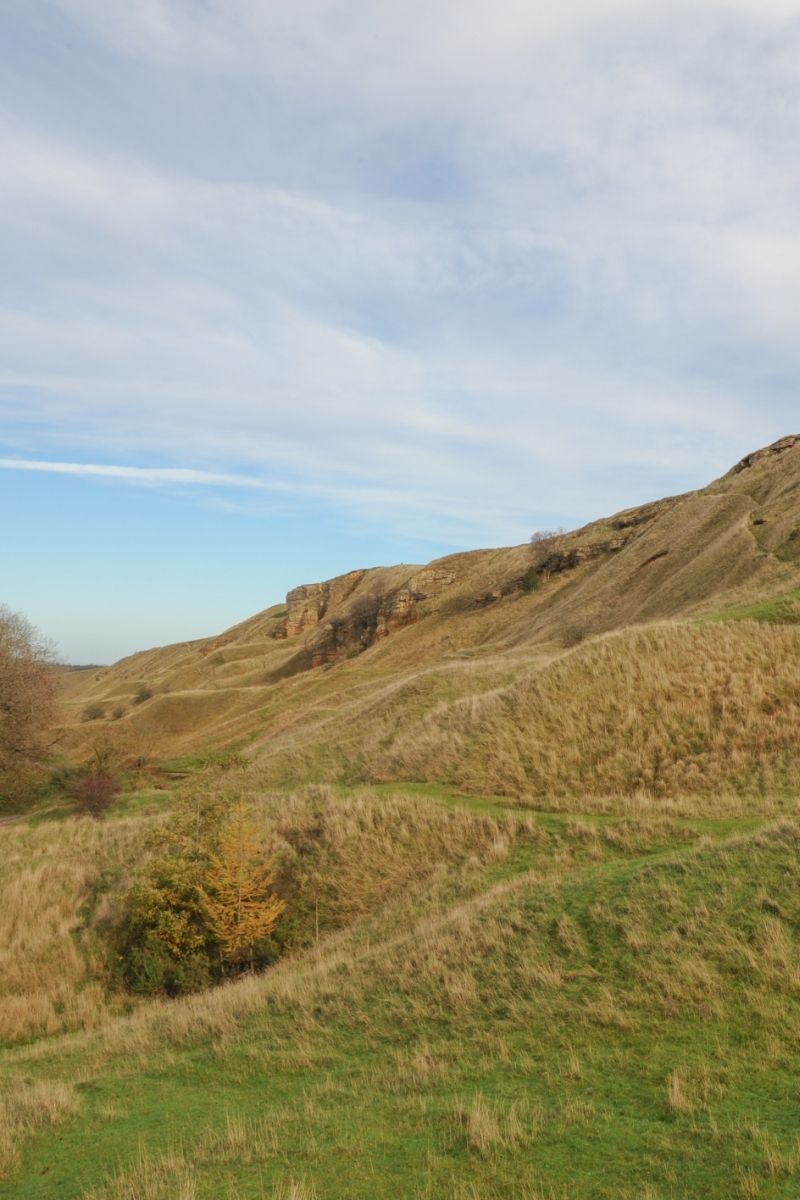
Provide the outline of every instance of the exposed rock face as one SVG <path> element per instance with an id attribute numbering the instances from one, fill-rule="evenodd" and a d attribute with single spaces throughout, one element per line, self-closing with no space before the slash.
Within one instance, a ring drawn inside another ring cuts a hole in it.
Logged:
<path id="1" fill-rule="evenodd" d="M 377 571 L 374 582 L 365 584 L 366 590 L 360 587 L 371 572 L 358 570 L 325 582 L 303 585 L 290 591 L 286 596 L 287 616 L 272 632 L 273 637 L 295 637 L 320 628 L 312 651 L 311 666 L 320 666 L 368 647 L 418 619 L 420 604 L 439 595 L 458 580 L 459 572 L 452 559 L 421 568 L 412 568 L 413 572 L 402 585 L 386 586 Z"/>
<path id="2" fill-rule="evenodd" d="M 375 640 L 380 640 L 418 619 L 420 602 L 436 597 L 458 580 L 458 571 L 451 565 L 446 566 L 434 564 L 416 572 L 409 580 L 407 585 L 400 588 L 383 600 L 376 615 Z"/>
<path id="3" fill-rule="evenodd" d="M 291 637 L 305 632 L 318 624 L 329 609 L 343 602 L 353 591 L 365 576 L 366 571 L 362 569 L 349 572 L 332 580 L 313 584 L 302 585 L 287 593 L 286 600 L 288 612 L 285 624 L 286 635 Z"/>
<path id="4" fill-rule="evenodd" d="M 800 443 L 800 435 L 788 435 L 765 448 L 754 452 L 746 456 L 737 464 L 732 469 L 725 478 L 739 474 L 764 460 L 784 453 Z"/>

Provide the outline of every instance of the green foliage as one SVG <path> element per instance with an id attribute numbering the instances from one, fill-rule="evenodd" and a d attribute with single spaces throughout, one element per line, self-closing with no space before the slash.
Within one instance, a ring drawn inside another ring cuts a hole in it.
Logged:
<path id="1" fill-rule="evenodd" d="M 540 577 L 536 567 L 532 564 L 527 569 L 522 577 L 521 584 L 522 591 L 527 594 L 534 592 L 540 587 Z"/>
<path id="2" fill-rule="evenodd" d="M 369 1200 L 374 1197 L 515 1200 L 669 1200 L 795 1199 L 800 1178 L 797 1138 L 798 928 L 798 831 L 787 822 L 687 841 L 677 826 L 663 825 L 657 845 L 629 844 L 630 819 L 586 822 L 573 814 L 562 825 L 574 848 L 601 842 L 615 847 L 614 855 L 572 861 L 546 853 L 534 879 L 526 865 L 496 888 L 476 880 L 475 904 L 444 886 L 396 903 L 264 979 L 185 1004 L 147 1006 L 108 1033 L 17 1049 L 1 1063 L 18 1087 L 38 1074 L 79 1082 L 80 1107 L 67 1124 L 42 1130 L 29 1142 L 4 1195 L 41 1200 L 234 1195 L 244 1200 L 282 1197 Z M 152 987 L 164 991 L 154 963 Z"/>
<path id="3" fill-rule="evenodd" d="M 800 588 L 781 596 L 774 597 L 753 603 L 735 606 L 718 613 L 707 619 L 727 621 L 755 621 L 760 623 L 789 625 L 800 624 Z"/>

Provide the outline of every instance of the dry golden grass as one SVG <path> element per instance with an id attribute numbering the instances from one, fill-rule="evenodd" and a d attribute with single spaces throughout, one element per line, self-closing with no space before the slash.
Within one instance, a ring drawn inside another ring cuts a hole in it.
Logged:
<path id="1" fill-rule="evenodd" d="M 133 739 L 147 758 L 207 752 L 210 747 L 248 744 L 247 755 L 262 760 L 271 780 L 287 786 L 343 774 L 368 777 L 376 752 L 395 778 L 423 769 L 429 779 L 440 748 L 448 770 L 460 760 L 484 718 L 496 761 L 492 770 L 505 790 L 543 789 L 561 776 L 514 727 L 514 704 L 536 701 L 525 680 L 578 636 L 588 637 L 642 623 L 748 610 L 748 606 L 775 603 L 791 617 L 796 610 L 780 601 L 798 592 L 800 573 L 793 536 L 799 517 L 800 448 L 760 460 L 750 469 L 674 501 L 654 505 L 649 519 L 639 523 L 608 518 L 557 539 L 560 554 L 614 543 L 615 549 L 548 578 L 534 594 L 522 595 L 518 585 L 534 553 L 528 545 L 452 556 L 445 565 L 453 580 L 419 604 L 416 622 L 327 670 L 307 669 L 331 621 L 347 624 L 355 601 L 369 593 L 390 602 L 396 588 L 407 584 L 416 567 L 381 568 L 371 572 L 348 599 L 334 605 L 320 625 L 286 638 L 278 637 L 284 612 L 276 606 L 213 638 L 169 646 L 134 655 L 107 669 L 61 673 L 67 748 L 84 755 L 103 728 L 123 743 Z M 435 707 L 461 701 L 466 708 L 436 734 L 423 720 Z M 89 702 L 125 710 L 121 720 L 81 723 L 79 716 Z M 143 685 L 154 693 L 145 704 L 132 702 Z M 616 790 L 612 780 L 598 778 L 591 788 Z M 623 776 L 622 791 L 631 790 L 630 771 L 612 771 Z M 504 695 L 511 712 L 497 719 Z M 680 790 L 692 793 L 691 781 L 682 780 Z M 554 746 L 545 738 L 545 757 Z M 669 655 L 661 667 L 672 671 Z"/>
<path id="2" fill-rule="evenodd" d="M 185 1145 L 179 1143 L 156 1154 L 140 1153 L 136 1162 L 113 1176 L 105 1186 L 91 1189 L 83 1194 L 83 1200 L 197 1200 L 204 1167 L 228 1164 L 258 1164 L 273 1163 L 280 1160 L 281 1120 L 272 1115 L 270 1119 L 252 1120 L 237 1114 L 226 1113 L 224 1125 L 220 1131 L 210 1130 Z M 269 1191 L 270 1200 L 316 1200 L 316 1190 L 301 1180 L 288 1178 Z M 224 1195 L 234 1200 L 238 1194 L 235 1187 L 227 1187 Z"/>
<path id="3" fill-rule="evenodd" d="M 87 819 L 30 825 L 24 822 L 0 829 L 3 854 L 0 869 L 0 1043 L 100 1026 L 131 999 L 109 993 L 103 944 L 93 932 L 146 850 L 147 837 L 161 817 L 144 816 L 95 822 Z M 403 892 L 411 896 L 430 880 L 460 864 L 466 869 L 505 859 L 517 834 L 532 829 L 530 820 L 512 817 L 502 821 L 481 814 L 461 813 L 413 797 L 339 796 L 327 788 L 313 788 L 292 796 L 251 795 L 251 804 L 267 850 L 277 856 L 296 928 L 295 943 L 301 945 L 372 912 Z M 451 990 L 455 1002 L 467 983 L 453 976 Z M 190 1020 L 207 1023 L 193 1011 Z"/>
<path id="4" fill-rule="evenodd" d="M 83 1032 L 5 1054 L 5 1064 L 18 1071 L 57 1060 L 61 1072 L 95 1072 L 113 1060 L 128 1069 L 166 1063 L 173 1048 L 211 1041 L 222 1057 L 244 1037 L 242 1022 L 253 1017 L 265 1029 L 281 1018 L 292 1042 L 280 1048 L 287 1062 L 312 1063 L 315 1043 L 331 1018 L 357 1022 L 368 1012 L 382 1029 L 413 1031 L 442 1019 L 453 1021 L 453 991 L 459 995 L 458 1028 L 471 1030 L 470 1067 L 481 1078 L 513 1053 L 485 1023 L 485 1012 L 502 1009 L 504 1033 L 525 1029 L 534 1016 L 557 1034 L 569 1014 L 571 1033 L 581 1036 L 581 1011 L 586 1015 L 586 1045 L 593 1045 L 590 1028 L 598 1023 L 625 1039 L 650 1022 L 680 1015 L 724 1023 L 729 1015 L 755 1014 L 773 1032 L 775 1061 L 786 1055 L 796 1036 L 798 943 L 793 932 L 796 903 L 794 884 L 800 828 L 785 820 L 759 833 L 654 856 L 653 865 L 624 874 L 609 873 L 606 863 L 520 874 L 468 897 L 448 900 L 448 890 L 403 893 L 392 910 L 358 922 L 265 974 L 169 1004 L 151 1003 L 93 1033 Z M 93 1194 L 93 1200 L 165 1200 L 169 1196 L 194 1196 L 206 1162 L 273 1162 L 282 1144 L 274 1113 L 270 1126 L 231 1116 L 221 1131 L 198 1134 L 191 1146 L 145 1160 Z M 454 1122 L 478 1159 L 529 1145 L 540 1135 L 541 1112 L 474 1096 L 457 1107 Z M 728 1049 L 722 1043 L 705 1051 L 707 1057 L 673 1065 L 663 1078 L 665 1110 L 692 1119 L 728 1088 Z M 460 1041 L 445 1059 L 422 1040 L 406 1054 L 388 1056 L 381 1091 L 413 1096 L 429 1083 L 455 1081 Z M 561 1038 L 562 1076 L 568 1090 L 548 1118 L 551 1128 L 594 1127 L 603 1118 L 588 1095 L 570 1094 L 593 1064 Z M 620 953 L 620 922 L 641 927 L 649 949 L 639 971 Z M 764 1172 L 795 1172 L 795 1157 L 766 1139 L 757 1145 Z M 335 1105 L 337 1084 L 318 1075 L 317 1092 L 308 1092 L 306 1117 L 313 1126 L 319 1101 Z M 587 898 L 565 926 L 563 886 L 582 896 Z M 547 988 L 532 981 L 532 963 L 551 977 Z M 777 909 L 785 912 L 784 929 L 776 928 Z M 531 1071 L 523 1056 L 517 1058 L 518 1070 Z"/>
<path id="5" fill-rule="evenodd" d="M 252 798 L 269 848 L 279 862 L 279 881 L 289 888 L 289 901 L 295 908 L 314 906 L 323 931 L 349 923 L 406 890 L 413 889 L 454 864 L 483 864 L 505 860 L 516 837 L 523 833 L 535 837 L 533 821 L 511 815 L 501 820 L 480 813 L 451 810 L 424 798 L 409 796 L 377 796 L 364 791 L 343 796 L 322 785 L 289 796 Z"/>
<path id="6" fill-rule="evenodd" d="M 517 1102 L 512 1103 L 503 1109 L 489 1101 L 479 1092 L 467 1105 L 458 1105 L 456 1111 L 456 1121 L 463 1128 L 468 1148 L 484 1156 L 498 1149 L 513 1150 L 531 1144 L 545 1120 L 541 1109 Z"/>
<path id="7" fill-rule="evenodd" d="M 39 825 L 15 824 L 0 830 L 0 1043 L 71 1030 L 94 1028 L 105 1019 L 110 1003 L 98 979 L 102 974 L 101 957 L 90 939 L 76 937 L 90 890 L 103 874 L 128 870 L 140 854 L 151 819 L 133 818 L 102 822 L 72 819 Z"/>
<path id="8" fill-rule="evenodd" d="M 800 630 L 751 623 L 660 626 L 607 636 L 575 649 L 540 674 L 506 688 L 444 705 L 375 756 L 373 771 L 375 778 L 445 779 L 478 792 L 515 794 L 549 802 L 554 798 L 623 796 L 665 798 L 727 796 L 767 797 L 800 782 L 800 754 L 796 733 L 800 719 Z"/>

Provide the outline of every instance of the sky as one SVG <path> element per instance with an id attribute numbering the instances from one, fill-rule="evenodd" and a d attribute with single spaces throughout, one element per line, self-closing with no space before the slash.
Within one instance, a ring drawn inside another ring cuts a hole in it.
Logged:
<path id="1" fill-rule="evenodd" d="M 793 0 L 345 0 L 0 0 L 0 572 L 0 600 L 33 620 L 71 662 L 105 662 L 146 646 L 211 634 L 281 599 L 288 588 L 362 566 L 427 560 L 458 549 L 520 543 L 535 529 L 571 526 L 665 494 L 704 485 L 750 451 L 800 428 L 800 10 Z"/>

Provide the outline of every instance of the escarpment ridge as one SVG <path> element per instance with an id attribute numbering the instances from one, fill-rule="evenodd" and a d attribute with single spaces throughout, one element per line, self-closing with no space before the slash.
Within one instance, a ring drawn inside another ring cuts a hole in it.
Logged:
<path id="1" fill-rule="evenodd" d="M 188 754 L 202 747 L 247 747 L 248 754 L 269 753 L 287 742 L 312 738 L 350 713 L 354 723 L 370 723 L 389 695 L 403 696 L 404 713 L 424 714 L 442 703 L 513 683 L 585 641 L 636 625 L 741 618 L 792 623 L 800 584 L 800 435 L 792 435 L 744 457 L 731 471 L 705 488 L 637 506 L 571 531 L 542 534 L 523 545 L 453 554 L 429 563 L 356 569 L 330 580 L 295 586 L 284 600 L 216 636 L 145 651 L 106 668 L 63 675 L 63 744 L 72 752 L 93 743 L 101 729 L 156 756 Z M 87 707 L 103 714 L 86 720 Z"/>

